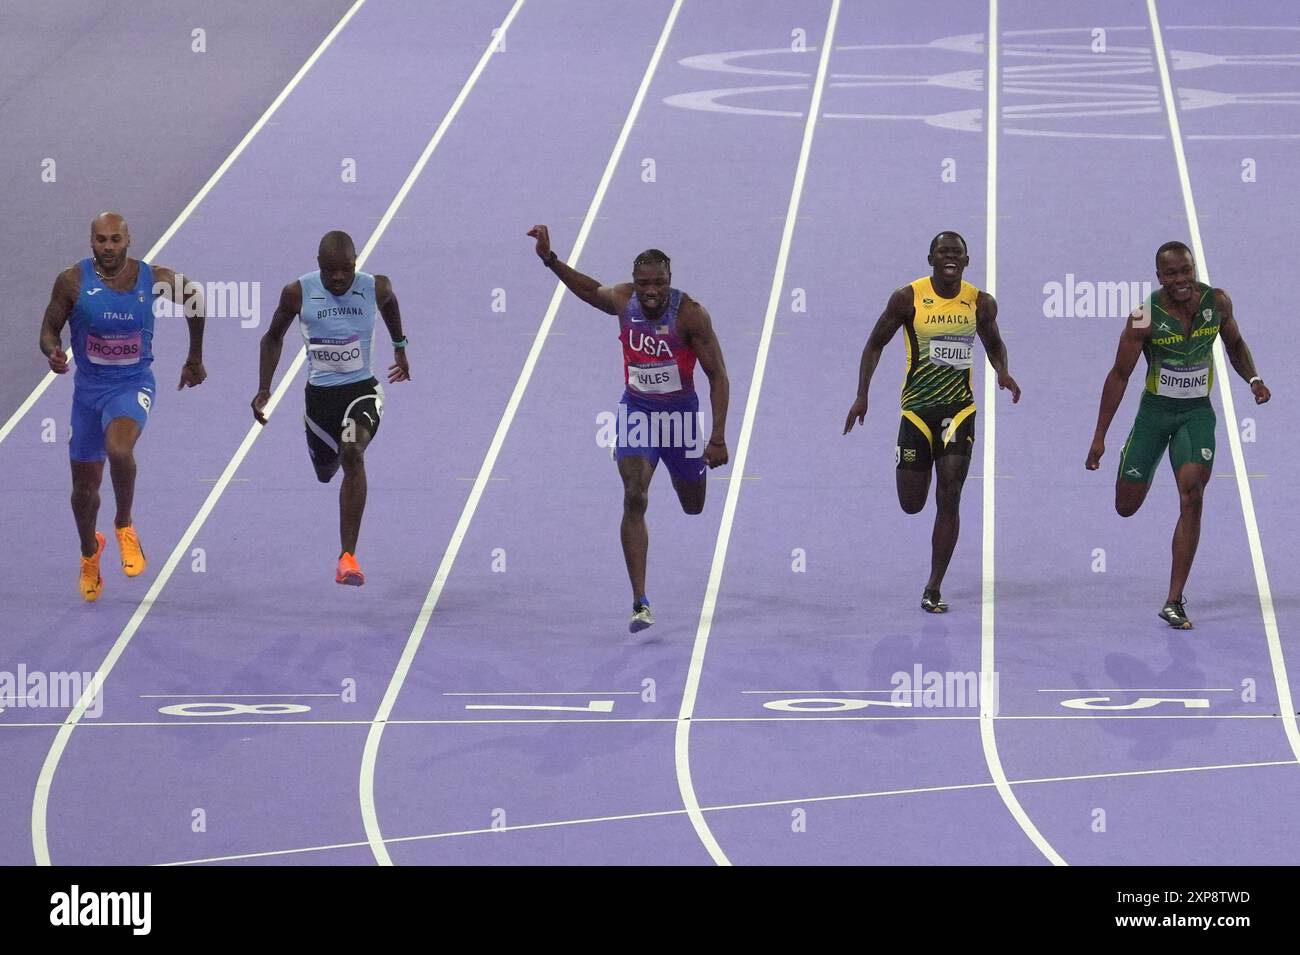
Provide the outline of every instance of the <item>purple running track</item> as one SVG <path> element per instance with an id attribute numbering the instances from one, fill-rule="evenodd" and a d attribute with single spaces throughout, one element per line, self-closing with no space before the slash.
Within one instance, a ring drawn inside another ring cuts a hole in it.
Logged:
<path id="1" fill-rule="evenodd" d="M 912 519 L 898 509 L 892 469 L 904 344 L 896 338 L 876 375 L 866 425 L 841 438 L 862 342 L 892 289 L 926 272 L 925 245 L 939 229 L 959 229 L 971 243 L 970 281 L 987 285 L 986 6 L 977 4 L 927 26 L 900 0 L 841 9 L 734 523 L 720 524 L 733 467 L 712 472 L 704 515 L 683 516 L 664 474 L 651 484 L 649 591 L 659 623 L 640 641 L 625 633 L 630 600 L 617 537 L 622 493 L 596 418 L 615 408 L 622 382 L 614 321 L 566 295 L 416 653 L 400 658 L 555 289 L 523 231 L 543 221 L 567 258 L 672 5 L 527 2 L 365 266 L 392 276 L 411 341 L 412 382 L 387 387 L 385 425 L 367 455 L 370 496 L 359 549 L 366 587 L 336 588 L 337 488 L 316 483 L 303 448 L 301 382 L 295 382 L 191 546 L 148 613 L 107 680 L 103 716 L 80 721 L 53 775 L 46 834 L 55 863 L 371 864 L 357 781 L 370 722 L 396 673 L 404 676 L 378 750 L 373 796 L 380 831 L 394 863 L 709 864 L 711 855 L 689 821 L 678 785 L 688 775 L 719 851 L 734 863 L 1044 864 L 1027 826 L 1068 863 L 1282 863 L 1294 857 L 1299 776 L 1280 705 L 1226 428 L 1221 399 L 1217 461 L 1189 592 L 1196 631 L 1176 634 L 1159 621 L 1177 504 L 1166 472 L 1134 519 L 1113 514 L 1114 464 L 1136 406 L 1136 380 L 1111 429 L 1100 473 L 1082 467 L 1123 314 L 1049 316 L 1048 286 L 1151 281 L 1154 247 L 1189 232 L 1144 2 L 1104 0 L 1087 11 L 1001 0 L 996 292 L 1021 404 L 1001 392 L 990 410 L 976 373 L 977 440 L 943 618 L 918 611 L 934 509 Z M 674 257 L 674 281 L 710 308 L 733 384 L 727 433 L 734 463 L 829 2 L 685 2 L 577 266 L 609 284 L 626 278 L 635 252 L 656 245 Z M 282 283 L 311 268 L 315 240 L 330 227 L 367 239 L 511 4 L 370 2 L 357 15 L 160 258 L 202 279 L 259 281 L 264 326 Z M 1290 197 L 1288 156 L 1300 128 L 1288 75 L 1300 50 L 1300 22 L 1287 4 L 1251 2 L 1226 14 L 1199 0 L 1159 5 L 1210 276 L 1232 292 L 1242 329 L 1277 397 L 1261 409 L 1232 375 L 1237 417 L 1255 419 L 1243 451 L 1282 643 L 1296 611 L 1295 476 L 1284 468 L 1285 338 L 1264 291 Z M 259 328 L 212 320 L 202 389 L 171 392 L 186 340 L 179 322 L 159 320 L 157 411 L 141 444 L 137 521 L 151 565 L 142 579 L 121 578 L 110 541 L 102 600 L 78 605 L 64 438 L 71 382 L 56 382 L 1 447 L 13 553 L 42 555 L 39 574 L 0 583 L 12 623 L 0 640 L 0 670 L 94 670 L 118 638 L 249 427 Z M 982 548 L 995 552 L 996 753 L 1024 813 L 1015 819 L 993 784 L 977 706 L 883 707 L 899 673 L 969 674 L 981 669 Z M 0 713 L 9 761 L 3 795 L 26 808 L 64 708 Z M 685 753 L 677 751 L 678 718 L 718 532 L 731 534 Z M 17 811 L 0 823 L 0 862 L 32 861 L 31 819 Z M 241 713 L 200 718 L 159 712 L 211 693 Z M 1062 700 L 1105 696 L 1113 705 L 1169 697 L 1143 710 L 1072 710 Z M 984 472 L 985 425 L 995 411 L 995 471 Z M 992 480 L 997 518 L 986 540 L 982 492 Z M 58 442 L 39 440 L 44 419 L 58 422 Z M 357 159 L 357 183 L 339 177 L 347 157 Z M 70 256 L 46 250 L 40 275 Z M 381 329 L 374 364 L 390 361 Z M 160 156 L 170 172 L 192 157 Z"/>

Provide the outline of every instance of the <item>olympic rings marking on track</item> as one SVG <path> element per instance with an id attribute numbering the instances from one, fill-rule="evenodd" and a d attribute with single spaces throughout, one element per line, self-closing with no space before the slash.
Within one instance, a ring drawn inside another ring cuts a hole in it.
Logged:
<path id="1" fill-rule="evenodd" d="M 192 717 L 221 717 L 241 715 L 284 715 L 306 713 L 312 708 L 306 704 L 276 703 L 248 704 L 217 702 L 192 702 L 168 705 L 160 708 L 158 712 L 165 715 Z"/>

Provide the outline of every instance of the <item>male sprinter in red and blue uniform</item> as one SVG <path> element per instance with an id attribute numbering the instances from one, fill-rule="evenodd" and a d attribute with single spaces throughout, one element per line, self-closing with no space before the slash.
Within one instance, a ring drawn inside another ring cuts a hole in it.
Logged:
<path id="1" fill-rule="evenodd" d="M 304 421 L 309 452 L 319 482 L 328 484 L 342 465 L 343 475 L 339 494 L 341 550 L 335 576 L 336 583 L 361 587 L 366 580 L 355 556 L 367 491 L 364 451 L 378 430 L 383 408 L 383 391 L 371 369 L 371 351 L 377 307 L 393 340 L 394 364 L 389 367 L 388 382 L 393 383 L 410 379 L 398 302 L 387 276 L 357 272 L 355 244 L 347 233 L 333 230 L 322 237 L 318 249 L 318 270 L 287 284 L 260 347 L 259 390 L 250 404 L 257 422 L 267 424 L 264 410 L 271 396 L 271 383 L 280 357 L 284 336 L 295 318 L 299 318 L 307 351 L 308 375 Z"/>
<path id="2" fill-rule="evenodd" d="M 704 508 L 707 470 L 726 464 L 725 423 L 729 398 L 729 384 L 722 353 L 706 309 L 681 291 L 670 287 L 670 259 L 657 249 L 644 251 L 634 261 L 633 282 L 608 287 L 566 265 L 551 248 L 547 226 L 538 224 L 526 234 L 536 239 L 536 254 L 579 299 L 618 318 L 625 370 L 625 391 L 620 401 L 615 457 L 624 487 L 624 504 L 620 535 L 634 600 L 629 630 L 636 633 L 655 623 L 645 589 L 648 531 L 645 520 L 649 484 L 659 460 L 666 466 L 685 514 L 700 514 Z M 698 437 L 698 399 L 692 375 L 697 361 L 709 380 L 713 431 L 702 449 Z"/>
<path id="3" fill-rule="evenodd" d="M 54 373 L 65 374 L 70 367 L 62 345 L 62 328 L 70 322 L 71 349 L 76 364 L 69 445 L 73 486 L 71 504 L 81 544 L 80 593 L 87 602 L 98 600 L 103 588 L 98 565 L 106 540 L 96 529 L 104 462 L 108 458 L 117 507 L 115 526 L 125 575 L 133 577 L 143 573 L 147 563 L 133 525 L 132 512 L 136 472 L 134 447 L 148 421 L 155 397 L 155 380 L 152 372 L 155 298 L 162 293 L 174 301 L 179 293 L 189 331 L 189 351 L 177 389 L 200 385 L 207 376 L 202 361 L 204 307 L 200 287 L 171 270 L 128 257 L 130 238 L 127 222 L 117 213 L 105 212 L 91 222 L 91 256 L 58 274 L 42 323 L 39 345 Z"/>

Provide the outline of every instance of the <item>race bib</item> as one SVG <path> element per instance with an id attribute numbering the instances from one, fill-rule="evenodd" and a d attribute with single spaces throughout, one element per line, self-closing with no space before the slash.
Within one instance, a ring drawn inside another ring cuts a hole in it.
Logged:
<path id="1" fill-rule="evenodd" d="M 1210 369 L 1208 364 L 1184 367 L 1160 367 L 1156 394 L 1163 396 L 1175 398 L 1189 398 L 1204 397 L 1209 394 L 1210 382 Z"/>
<path id="2" fill-rule="evenodd" d="M 103 366 L 117 366 L 137 364 L 141 361 L 142 334 L 138 332 L 118 337 L 104 337 L 88 334 L 85 343 L 86 357 L 90 363 Z"/>
<path id="3" fill-rule="evenodd" d="M 972 342 L 967 338 L 952 336 L 937 336 L 930 339 L 930 360 L 932 364 L 959 369 L 968 369 L 972 367 Z"/>
<path id="4" fill-rule="evenodd" d="M 309 343 L 308 350 L 313 368 L 318 370 L 339 373 L 349 373 L 363 370 L 364 367 L 359 333 L 347 338 L 312 338 Z"/>
<path id="5" fill-rule="evenodd" d="M 682 390 L 679 366 L 674 362 L 652 365 L 628 365 L 628 386 L 631 390 L 645 394 L 663 394 L 676 392 Z"/>

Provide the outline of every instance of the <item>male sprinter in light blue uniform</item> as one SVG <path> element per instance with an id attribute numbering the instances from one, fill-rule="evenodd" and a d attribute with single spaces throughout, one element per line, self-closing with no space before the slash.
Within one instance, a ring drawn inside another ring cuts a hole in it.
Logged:
<path id="1" fill-rule="evenodd" d="M 322 237 L 318 251 L 318 269 L 285 286 L 268 330 L 261 340 L 259 389 L 251 404 L 257 422 L 266 425 L 264 412 L 286 331 L 296 316 L 300 318 L 309 367 L 304 420 L 308 446 L 317 477 L 328 484 L 341 465 L 344 473 L 340 491 L 340 552 L 335 579 L 338 584 L 361 586 L 366 580 L 354 556 L 367 493 L 364 452 L 380 426 L 383 392 L 371 369 L 371 347 L 377 306 L 392 338 L 394 361 L 387 374 L 390 384 L 410 379 L 398 303 L 387 276 L 357 272 L 354 242 L 346 232 L 333 231 Z"/>
<path id="2" fill-rule="evenodd" d="M 87 602 L 98 600 L 103 588 L 98 566 L 106 539 L 96 528 L 104 461 L 107 456 L 117 505 L 115 524 L 125 575 L 134 577 L 144 572 L 147 563 L 131 520 L 136 470 L 134 447 L 145 426 L 155 398 L 155 381 L 151 366 L 155 298 L 162 293 L 174 301 L 179 293 L 189 329 L 189 351 L 177 389 L 199 385 L 207 377 L 202 360 L 204 309 L 200 287 L 171 270 L 128 257 L 130 238 L 127 222 L 117 213 L 105 212 L 91 222 L 92 256 L 58 274 L 42 324 L 39 344 L 53 372 L 64 375 L 70 366 L 62 347 L 62 328 L 70 320 L 71 348 L 76 366 L 71 424 L 70 451 L 73 489 L 71 503 L 81 543 L 80 593 Z"/>

